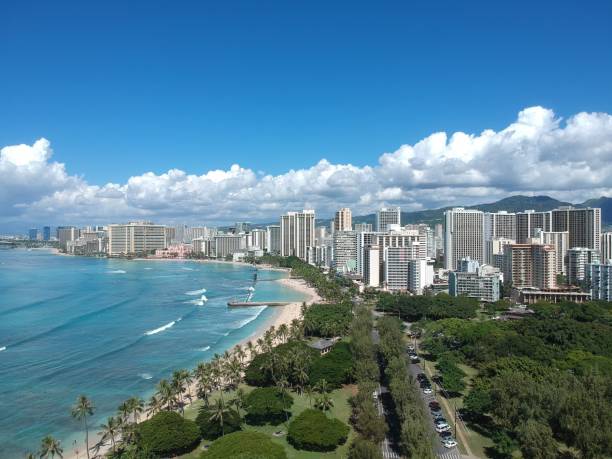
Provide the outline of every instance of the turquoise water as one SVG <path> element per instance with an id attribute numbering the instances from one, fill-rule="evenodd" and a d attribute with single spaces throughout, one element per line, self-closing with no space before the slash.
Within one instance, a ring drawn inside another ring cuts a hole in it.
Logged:
<path id="1" fill-rule="evenodd" d="M 208 359 L 252 335 L 272 318 L 273 309 L 264 307 L 228 309 L 226 302 L 236 296 L 246 296 L 253 283 L 254 268 L 229 264 L 181 262 L 111 260 L 59 256 L 43 250 L 0 250 L 0 404 L 0 458 L 22 458 L 25 451 L 36 451 L 43 435 L 50 434 L 61 440 L 66 454 L 79 430 L 79 424 L 70 417 L 70 407 L 81 392 L 91 398 L 97 408 L 93 422 L 96 426 L 116 409 L 119 403 L 133 395 L 148 396 L 157 382 L 179 368 L 193 368 L 197 362 Z M 253 300 L 276 300 L 301 301 L 304 295 L 272 281 L 283 277 L 285 273 L 259 270 Z M 208 301 L 202 302 L 202 293 Z"/>

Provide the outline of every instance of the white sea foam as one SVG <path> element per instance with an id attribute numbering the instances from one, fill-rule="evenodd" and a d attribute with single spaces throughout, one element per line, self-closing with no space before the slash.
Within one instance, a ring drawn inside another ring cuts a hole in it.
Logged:
<path id="1" fill-rule="evenodd" d="M 194 271 L 194 269 L 189 267 L 181 267 L 182 270 L 190 271 Z"/>
<path id="2" fill-rule="evenodd" d="M 152 270 L 152 268 L 150 267 L 146 267 L 143 269 L 148 270 Z"/>
<path id="3" fill-rule="evenodd" d="M 145 335 L 153 335 L 159 333 L 172 327 L 176 324 L 175 323 L 179 322 L 182 318 L 178 318 L 176 321 L 172 321 L 158 328 L 145 332 Z"/>
<path id="4" fill-rule="evenodd" d="M 7 350 L 6 349 L 6 346 L 2 346 L 4 347 L 0 347 L 0 352 L 3 351 Z"/>
<path id="5" fill-rule="evenodd" d="M 228 336 L 230 332 L 231 331 L 228 331 L 224 333 L 223 336 Z"/>
<path id="6" fill-rule="evenodd" d="M 190 291 L 189 291 L 184 294 L 192 296 L 201 295 L 207 292 L 208 291 L 204 288 L 202 288 L 202 289 Z"/>
<path id="7" fill-rule="evenodd" d="M 119 269 L 117 270 L 108 271 L 109 274 L 126 274 L 126 271 L 124 270 Z"/>
<path id="8" fill-rule="evenodd" d="M 149 373 L 139 373 L 141 374 L 137 375 L 143 379 L 148 380 L 152 379 L 152 375 Z"/>
<path id="9" fill-rule="evenodd" d="M 240 321 L 235 324 L 238 329 L 242 328 L 257 318 L 267 307 L 268 306 L 259 306 L 256 308 L 251 308 L 256 311 L 255 315 L 249 317 Z"/>
<path id="10" fill-rule="evenodd" d="M 200 349 L 199 350 L 203 352 L 208 351 L 210 348 L 210 346 L 206 346 Z"/>
<path id="11" fill-rule="evenodd" d="M 252 292 L 255 291 L 255 288 L 251 286 L 251 287 L 248 288 L 248 290 Z"/>

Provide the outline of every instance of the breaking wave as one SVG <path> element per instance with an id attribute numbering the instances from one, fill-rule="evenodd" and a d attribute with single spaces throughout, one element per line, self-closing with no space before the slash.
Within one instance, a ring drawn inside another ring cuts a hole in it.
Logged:
<path id="1" fill-rule="evenodd" d="M 118 269 L 119 270 L 114 270 L 108 271 L 108 274 L 124 274 L 128 273 L 124 270 Z"/>
<path id="2" fill-rule="evenodd" d="M 201 295 L 207 292 L 208 291 L 204 288 L 202 288 L 202 289 L 190 291 L 189 291 L 184 294 L 192 296 Z"/>
<path id="3" fill-rule="evenodd" d="M 145 332 L 145 335 L 149 335 L 148 336 L 156 334 L 166 330 L 172 327 L 183 318 L 179 318 L 175 321 L 172 321 L 162 326 L 152 330 Z"/>

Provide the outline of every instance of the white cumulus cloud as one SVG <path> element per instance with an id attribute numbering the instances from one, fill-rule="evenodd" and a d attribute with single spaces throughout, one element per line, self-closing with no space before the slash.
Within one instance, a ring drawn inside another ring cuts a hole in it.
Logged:
<path id="1" fill-rule="evenodd" d="M 132 177 L 124 184 L 108 183 L 102 186 L 90 184 L 78 176 L 69 174 L 63 164 L 53 161 L 50 142 L 43 138 L 30 145 L 6 146 L 0 150 L 0 223 L 30 222 L 73 223 L 122 221 L 134 218 L 147 218 L 162 222 L 177 221 L 219 223 L 245 219 L 256 221 L 275 220 L 282 211 L 313 206 L 321 216 L 328 216 L 339 206 L 351 206 L 356 214 L 370 212 L 380 205 L 400 205 L 408 211 L 454 204 L 466 204 L 494 200 L 512 193 L 550 194 L 560 199 L 575 201 L 612 193 L 612 116 L 606 113 L 579 113 L 563 121 L 552 110 L 536 106 L 522 110 L 515 121 L 500 131 L 485 129 L 479 134 L 459 132 L 452 133 L 436 132 L 412 145 L 406 144 L 373 160 L 371 166 L 359 167 L 349 164 L 333 164 L 323 158 L 309 168 L 288 171 L 276 176 L 234 165 L 227 170 L 213 170 L 192 174 L 174 168 L 160 175 L 149 172 Z"/>

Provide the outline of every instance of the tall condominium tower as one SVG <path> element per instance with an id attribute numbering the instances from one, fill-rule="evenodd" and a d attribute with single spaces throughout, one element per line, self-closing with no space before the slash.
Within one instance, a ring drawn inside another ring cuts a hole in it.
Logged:
<path id="1" fill-rule="evenodd" d="M 516 242 L 522 244 L 528 243 L 530 238 L 534 237 L 537 229 L 544 231 L 551 231 L 551 212 L 536 212 L 533 210 L 527 210 L 516 214 Z"/>
<path id="2" fill-rule="evenodd" d="M 456 270 L 459 262 L 462 258 L 469 257 L 483 265 L 484 261 L 484 215 L 482 211 L 460 208 L 454 208 L 451 210 L 446 211 L 444 220 L 445 226 L 444 250 L 445 262 L 445 268 L 449 270 Z"/>
<path id="3" fill-rule="evenodd" d="M 612 232 L 604 232 L 601 236 L 601 259 L 603 263 L 608 263 L 612 258 Z"/>
<path id="4" fill-rule="evenodd" d="M 534 239 L 540 243 L 550 245 L 555 248 L 556 256 L 556 274 L 566 274 L 566 264 L 567 252 L 569 248 L 569 232 L 565 231 L 556 232 L 548 231 L 536 231 Z"/>
<path id="5" fill-rule="evenodd" d="M 504 282 L 517 288 L 534 287 L 544 289 L 551 289 L 556 287 L 556 257 L 555 248 L 549 245 L 537 244 L 509 244 L 504 246 Z"/>
<path id="6" fill-rule="evenodd" d="M 333 265 L 337 272 L 347 273 L 348 272 L 353 272 L 356 270 L 357 262 L 357 233 L 353 231 L 335 231 L 333 235 Z"/>
<path id="7" fill-rule="evenodd" d="M 350 208 L 343 208 L 337 211 L 336 211 L 334 220 L 333 225 L 334 232 L 339 231 L 352 231 L 352 214 Z"/>
<path id="8" fill-rule="evenodd" d="M 307 256 L 307 247 L 315 245 L 315 210 L 304 210 L 301 212 L 289 212 L 281 217 L 280 223 L 281 237 L 281 256 L 296 256 L 306 261 Z"/>
<path id="9" fill-rule="evenodd" d="M 593 249 L 600 252 L 601 224 L 601 208 L 584 208 L 562 207 L 551 211 L 552 217 L 551 231 L 568 231 L 569 235 L 569 248 L 582 247 Z"/>
<path id="10" fill-rule="evenodd" d="M 382 208 L 376 212 L 376 231 L 383 232 L 388 230 L 390 225 L 401 225 L 401 210 L 399 206 L 394 208 Z"/>
<path id="11" fill-rule="evenodd" d="M 599 251 L 594 249 L 581 247 L 575 247 L 568 250 L 567 255 L 568 260 L 567 267 L 567 272 L 568 282 L 571 284 L 577 284 L 585 280 L 586 265 L 591 264 L 600 264 L 600 255 Z"/>
<path id="12" fill-rule="evenodd" d="M 266 227 L 267 237 L 266 246 L 269 253 L 275 254 L 279 254 L 281 250 L 281 232 L 280 225 L 270 225 Z"/>

